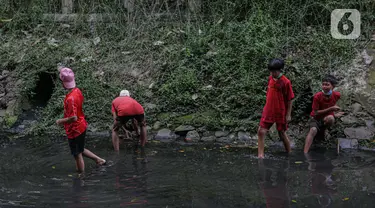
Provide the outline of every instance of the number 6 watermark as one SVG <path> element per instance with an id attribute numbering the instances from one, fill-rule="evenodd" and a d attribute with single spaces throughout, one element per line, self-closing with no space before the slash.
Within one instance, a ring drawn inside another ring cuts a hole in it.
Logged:
<path id="1" fill-rule="evenodd" d="M 336 9 L 332 11 L 331 16 L 331 34 L 333 38 L 338 39 L 358 39 L 361 33 L 361 20 L 360 13 L 358 10 L 354 9 Z"/>

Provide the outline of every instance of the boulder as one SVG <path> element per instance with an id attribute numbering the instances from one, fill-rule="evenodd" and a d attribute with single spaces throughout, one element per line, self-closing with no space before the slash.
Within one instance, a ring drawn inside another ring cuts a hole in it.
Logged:
<path id="1" fill-rule="evenodd" d="M 248 133 L 241 131 L 239 132 L 238 133 L 238 139 L 241 141 L 246 141 L 244 142 L 251 140 L 251 138 Z"/>
<path id="2" fill-rule="evenodd" d="M 339 138 L 338 141 L 339 145 L 341 149 L 357 149 L 358 147 L 358 141 L 357 139 L 353 139 Z"/>
<path id="3" fill-rule="evenodd" d="M 198 132 L 194 130 L 193 131 L 189 131 L 186 136 L 186 140 L 189 141 L 187 140 L 194 142 L 199 142 L 200 138 L 200 136 Z"/>
<path id="4" fill-rule="evenodd" d="M 347 138 L 354 139 L 362 140 L 363 139 L 372 139 L 373 135 L 374 136 L 373 132 L 366 127 L 357 127 L 355 128 L 346 128 L 345 127 L 344 132 Z"/>
<path id="5" fill-rule="evenodd" d="M 358 119 L 355 117 L 351 115 L 347 115 L 347 116 L 342 117 L 341 120 L 344 124 L 348 125 L 358 123 Z"/>
<path id="6" fill-rule="evenodd" d="M 201 140 L 203 142 L 207 142 L 207 143 L 211 142 L 215 142 L 216 138 L 215 136 L 209 136 L 205 137 L 202 137 Z"/>
<path id="7" fill-rule="evenodd" d="M 183 136 L 187 134 L 187 132 L 195 130 L 196 129 L 192 126 L 188 125 L 181 125 L 175 129 L 175 133 L 179 135 L 183 135 Z"/>
<path id="8" fill-rule="evenodd" d="M 154 139 L 157 140 L 164 142 L 171 142 L 174 138 L 175 140 L 175 137 L 173 133 L 172 134 L 171 130 L 167 129 L 161 129 L 161 131 L 160 129 Z"/>
<path id="9" fill-rule="evenodd" d="M 353 113 L 357 113 L 361 111 L 362 109 L 362 105 L 358 103 L 354 103 L 352 106 L 352 111 Z"/>
<path id="10" fill-rule="evenodd" d="M 225 137 L 230 133 L 227 131 L 216 131 L 215 134 L 215 136 L 219 138 L 220 137 Z"/>
<path id="11" fill-rule="evenodd" d="M 228 144 L 233 142 L 234 140 L 228 137 L 219 137 L 221 138 L 217 138 L 216 141 L 216 142 L 221 143 L 223 143 Z"/>

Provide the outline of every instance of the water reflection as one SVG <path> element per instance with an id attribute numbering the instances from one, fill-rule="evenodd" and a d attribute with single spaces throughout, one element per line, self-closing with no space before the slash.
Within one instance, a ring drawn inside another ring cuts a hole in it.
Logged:
<path id="1" fill-rule="evenodd" d="M 263 193 L 266 203 L 267 208 L 286 208 L 291 207 L 290 202 L 290 198 L 288 190 L 288 175 L 290 164 L 289 159 L 285 160 L 279 160 L 261 159 L 257 161 L 260 175 L 260 187 Z"/>
<path id="2" fill-rule="evenodd" d="M 116 164 L 114 172 L 115 174 L 115 188 L 120 199 L 120 207 L 126 207 L 132 205 L 142 205 L 147 204 L 147 188 L 148 170 L 147 163 L 143 163 L 143 158 L 138 155 L 138 151 L 136 148 L 131 157 L 132 171 L 124 171 L 124 165 L 120 163 Z"/>
<path id="3" fill-rule="evenodd" d="M 310 154 L 305 154 L 306 160 L 308 164 L 309 182 L 311 185 L 311 191 L 312 195 L 316 198 L 315 202 L 317 207 L 330 207 L 333 203 L 333 196 L 336 192 L 335 184 L 333 178 L 332 172 L 334 167 L 332 163 L 331 159 L 327 158 L 322 154 L 308 153 Z"/>
<path id="4" fill-rule="evenodd" d="M 375 191 L 374 178 L 375 154 L 368 152 L 342 152 L 338 157 L 335 151 L 321 151 L 315 150 L 310 156 L 297 153 L 288 157 L 277 153 L 271 154 L 268 159 L 259 160 L 255 157 L 248 157 L 248 150 L 231 151 L 231 148 L 185 148 L 182 152 L 180 147 L 175 149 L 169 147 L 149 148 L 148 155 L 150 162 L 146 164 L 142 163 L 142 156 L 139 152 L 135 153 L 130 149 L 123 151 L 118 155 L 114 155 L 112 149 L 98 148 L 95 152 L 105 156 L 108 162 L 107 166 L 97 168 L 94 163 L 89 163 L 85 178 L 74 178 L 74 168 L 71 163 L 71 156 L 67 154 L 66 143 L 41 146 L 37 148 L 26 148 L 22 146 L 1 149 L 0 158 L 8 158 L 0 164 L 0 207 L 101 207 L 218 207 L 369 207 L 373 207 Z"/>

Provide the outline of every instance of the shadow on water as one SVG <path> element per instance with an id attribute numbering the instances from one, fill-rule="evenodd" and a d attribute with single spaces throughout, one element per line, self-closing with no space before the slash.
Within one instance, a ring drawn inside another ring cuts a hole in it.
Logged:
<path id="1" fill-rule="evenodd" d="M 149 163 L 143 164 L 140 155 L 131 148 L 123 148 L 118 156 L 112 152 L 110 145 L 94 145 L 92 140 L 87 146 L 94 152 L 108 160 L 108 166 L 98 167 L 91 161 L 86 158 L 86 175 L 80 178 L 76 175 L 73 161 L 66 142 L 56 142 L 32 148 L 20 143 L 6 146 L 0 151 L 1 160 L 0 167 L 0 207 L 191 207 L 354 207 L 373 207 L 375 190 L 374 153 L 364 152 L 343 152 L 338 157 L 334 151 L 318 150 L 306 156 L 297 152 L 290 156 L 276 152 L 268 154 L 270 158 L 259 160 L 254 157 L 255 151 L 248 149 L 209 147 L 149 147 L 147 151 Z"/>

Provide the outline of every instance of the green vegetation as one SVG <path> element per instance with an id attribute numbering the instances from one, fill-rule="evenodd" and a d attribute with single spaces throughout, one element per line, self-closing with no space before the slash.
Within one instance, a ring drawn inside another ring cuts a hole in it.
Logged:
<path id="1" fill-rule="evenodd" d="M 351 61 L 355 53 L 355 47 L 361 47 L 361 41 L 335 40 L 330 35 L 330 13 L 335 8 L 358 8 L 362 13 L 362 39 L 367 40 L 370 36 L 374 17 L 375 3 L 371 0 L 366 0 L 358 2 L 348 1 L 319 0 L 314 2 L 302 0 L 287 4 L 283 1 L 245 1 L 235 0 L 230 2 L 221 0 L 203 1 L 202 9 L 199 13 L 189 12 L 186 5 L 158 5 L 143 1 L 137 4 L 134 13 L 128 14 L 121 4 L 115 1 L 103 0 L 97 3 L 81 0 L 77 1 L 74 11 L 82 15 L 77 21 L 64 24 L 42 19 L 42 13 L 61 13 L 59 1 L 30 0 L 27 5 L 21 5 L 21 0 L 1 1 L 0 12 L 2 19 L 13 19 L 9 22 L 4 22 L 0 32 L 0 68 L 10 69 L 24 80 L 23 95 L 32 96 L 40 72 L 49 72 L 57 75 L 57 63 L 64 62 L 76 72 L 77 82 L 86 97 L 84 108 L 88 121 L 100 130 L 108 130 L 111 123 L 110 104 L 121 89 L 126 88 L 142 103 L 154 103 L 158 107 L 147 112 L 150 123 L 157 121 L 159 112 L 168 112 L 159 118 L 162 122 L 171 124 L 188 123 L 216 128 L 220 126 L 234 127 L 243 126 L 250 130 L 255 130 L 265 101 L 265 88 L 268 74 L 266 67 L 269 58 L 280 57 L 286 60 L 286 74 L 292 82 L 296 97 L 293 114 L 295 121 L 303 120 L 305 111 L 311 103 L 310 93 L 318 90 L 322 76 L 336 70 L 340 70 Z M 56 131 L 55 119 L 62 116 L 62 101 L 64 92 L 57 78 L 56 87 L 48 106 L 44 109 L 43 118 L 34 132 Z M 86 22 L 83 17 L 84 13 L 116 13 L 110 22 Z M 157 16 L 158 12 L 172 15 Z"/>

